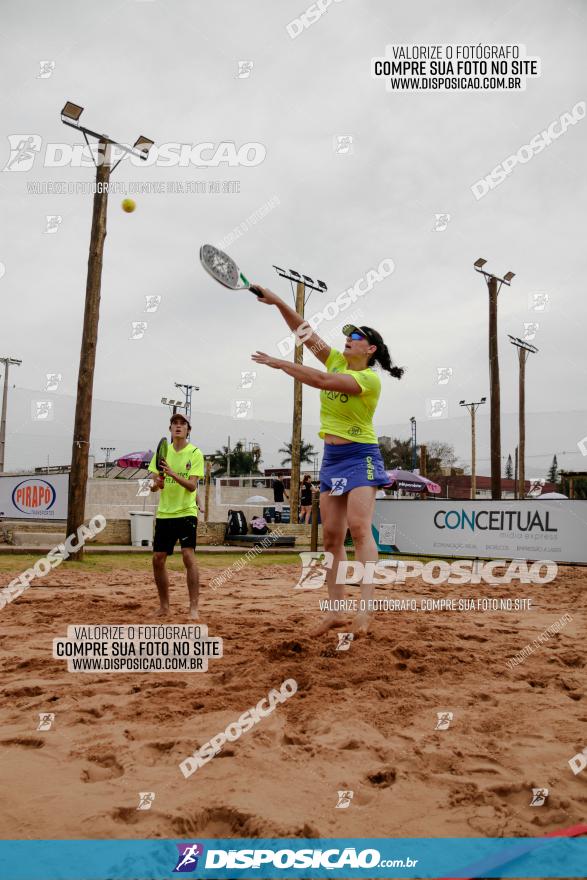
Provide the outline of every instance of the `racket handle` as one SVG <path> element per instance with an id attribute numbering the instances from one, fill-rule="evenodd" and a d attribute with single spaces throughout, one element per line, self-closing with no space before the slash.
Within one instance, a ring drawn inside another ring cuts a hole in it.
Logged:
<path id="1" fill-rule="evenodd" d="M 250 285 L 249 290 L 253 293 L 258 297 L 263 296 L 262 292 L 259 288 L 254 285 Z"/>

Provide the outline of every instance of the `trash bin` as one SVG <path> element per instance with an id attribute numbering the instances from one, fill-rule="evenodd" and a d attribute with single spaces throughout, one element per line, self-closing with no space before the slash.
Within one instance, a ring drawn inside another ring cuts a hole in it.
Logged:
<path id="1" fill-rule="evenodd" d="M 154 517 L 154 513 L 149 511 L 130 511 L 131 535 L 131 542 L 132 546 L 152 547 L 153 543 Z"/>

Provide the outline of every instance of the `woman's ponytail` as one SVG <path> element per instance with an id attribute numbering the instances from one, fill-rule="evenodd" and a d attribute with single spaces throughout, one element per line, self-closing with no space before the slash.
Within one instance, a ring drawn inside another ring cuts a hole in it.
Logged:
<path id="1" fill-rule="evenodd" d="M 382 339 L 381 342 L 377 344 L 377 350 L 371 357 L 368 363 L 368 366 L 372 366 L 372 364 L 377 363 L 394 378 L 401 379 L 405 372 L 405 368 L 395 366 L 393 363 L 387 347 Z"/>

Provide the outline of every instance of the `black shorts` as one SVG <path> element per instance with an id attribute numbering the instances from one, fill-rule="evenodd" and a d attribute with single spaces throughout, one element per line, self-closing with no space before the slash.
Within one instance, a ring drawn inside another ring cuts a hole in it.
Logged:
<path id="1" fill-rule="evenodd" d="M 181 548 L 191 548 L 195 549 L 196 545 L 197 522 L 197 518 L 193 516 L 170 518 L 156 518 L 153 548 L 153 552 L 163 552 L 169 555 L 173 554 L 175 544 L 179 540 Z"/>

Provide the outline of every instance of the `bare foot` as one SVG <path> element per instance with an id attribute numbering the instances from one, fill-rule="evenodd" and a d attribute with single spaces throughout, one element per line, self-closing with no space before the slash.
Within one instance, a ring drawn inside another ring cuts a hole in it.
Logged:
<path id="1" fill-rule="evenodd" d="M 323 619 L 323 620 L 309 631 L 309 637 L 315 637 L 323 634 L 331 629 L 345 626 L 346 618 L 338 613 L 330 612 Z"/>
<path id="2" fill-rule="evenodd" d="M 198 620 L 199 618 L 198 607 L 196 606 L 190 606 L 188 613 L 189 618 L 193 620 Z"/>
<path id="3" fill-rule="evenodd" d="M 356 614 L 353 621 L 352 630 L 355 638 L 366 635 L 372 622 L 372 615 L 363 612 Z"/>
<path id="4" fill-rule="evenodd" d="M 160 608 L 155 612 L 155 616 L 160 617 L 165 617 L 169 616 L 169 606 L 160 606 Z"/>

